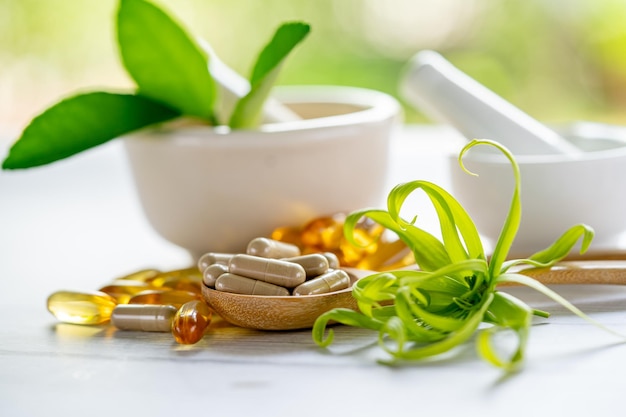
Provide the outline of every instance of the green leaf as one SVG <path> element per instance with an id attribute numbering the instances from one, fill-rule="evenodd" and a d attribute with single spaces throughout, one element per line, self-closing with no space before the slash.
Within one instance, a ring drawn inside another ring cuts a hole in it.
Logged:
<path id="1" fill-rule="evenodd" d="M 414 181 L 398 185 L 391 191 L 388 197 L 388 206 L 390 214 L 395 221 L 401 223 L 400 214 L 402 205 L 408 196 L 417 189 L 422 189 L 430 199 L 438 215 L 444 244 L 452 262 L 460 261 L 470 258 L 485 258 L 483 247 L 477 230 L 473 222 L 463 207 L 444 189 L 427 181 Z"/>
<path id="2" fill-rule="evenodd" d="M 513 266 L 521 265 L 525 264 L 540 268 L 543 267 L 548 267 L 553 265 L 567 256 L 577 243 L 581 240 L 580 254 L 586 252 L 593 238 L 595 232 L 590 226 L 583 224 L 579 224 L 570 228 L 551 245 L 547 248 L 534 254 L 527 259 L 515 259 L 503 263 L 501 273 L 505 273 Z"/>
<path id="3" fill-rule="evenodd" d="M 626 339 L 626 336 L 611 329 L 590 317 L 570 302 L 548 287 L 535 279 L 519 274 L 503 274 L 498 277 L 497 282 L 500 283 L 514 283 L 526 286 L 535 290 L 550 298 L 564 307 L 582 319 L 602 329 L 623 339 Z"/>
<path id="4" fill-rule="evenodd" d="M 176 109 L 185 115 L 194 116 L 213 121 L 213 116 L 216 87 L 208 68 L 208 57 L 177 22 L 156 6 L 143 0 L 121 0 L 118 15 L 117 36 L 123 63 L 128 72 L 137 83 L 139 93 Z"/>
<path id="5" fill-rule="evenodd" d="M 310 30 L 310 25 L 299 22 L 292 22 L 281 25 L 272 39 L 263 50 L 259 56 L 254 68 L 250 79 L 251 89 L 237 104 L 234 110 L 229 123 L 231 128 L 253 128 L 259 124 L 262 113 L 263 106 L 277 78 L 284 60 L 294 47 L 306 37 Z"/>
<path id="6" fill-rule="evenodd" d="M 584 224 L 580 224 L 572 227 L 561 236 L 550 246 L 544 250 L 534 254 L 529 258 L 532 260 L 544 263 L 552 262 L 553 263 L 565 258 L 578 241 L 578 240 L 582 238 L 580 253 L 586 252 L 593 238 L 594 234 L 593 228 Z"/>
<path id="7" fill-rule="evenodd" d="M 180 116 L 177 112 L 147 98 L 139 96 L 95 92 L 74 96 L 64 100 L 51 107 L 32 120 L 19 139 L 12 147 L 2 166 L 3 169 L 20 169 L 43 165 L 62 159 L 104 143 L 121 135 L 152 124 L 165 121 Z"/>
<path id="8" fill-rule="evenodd" d="M 421 229 L 410 224 L 401 225 L 393 219 L 390 213 L 382 210 L 374 209 L 367 209 L 351 213 L 346 219 L 344 225 L 344 233 L 348 241 L 352 244 L 358 247 L 359 243 L 354 239 L 353 232 L 360 218 L 364 216 L 368 217 L 382 226 L 396 233 L 403 242 L 410 248 L 414 255 L 417 263 L 422 270 L 435 270 L 451 263 L 450 258 L 443 244 L 435 237 L 431 234 Z"/>
<path id="9" fill-rule="evenodd" d="M 458 159 L 461 166 L 464 170 L 471 174 L 463 164 L 462 159 L 466 152 L 473 147 L 479 145 L 486 145 L 495 147 L 501 151 L 506 158 L 510 161 L 514 176 L 515 181 L 515 185 L 510 207 L 499 237 L 494 248 L 490 265 L 491 276 L 496 275 L 500 270 L 507 257 L 512 244 L 520 225 L 521 219 L 521 176 L 518 164 L 511 152 L 505 147 L 497 142 L 489 140 L 480 140 L 474 139 L 463 148 L 460 153 Z"/>
<path id="10" fill-rule="evenodd" d="M 471 315 L 465 322 L 461 328 L 454 332 L 448 334 L 444 339 L 431 343 L 402 351 L 389 351 L 396 359 L 411 360 L 417 360 L 436 355 L 446 352 L 468 340 L 481 323 L 485 313 L 494 297 L 494 293 L 488 293 L 480 305 L 480 308 Z"/>
<path id="11" fill-rule="evenodd" d="M 382 327 L 383 323 L 377 320 L 367 317 L 352 310 L 343 308 L 337 308 L 320 315 L 315 322 L 312 331 L 312 337 L 315 343 L 322 347 L 328 347 L 332 342 L 334 337 L 334 333 L 332 329 L 330 329 L 326 338 L 324 338 L 324 333 L 329 322 L 333 321 L 347 325 L 374 330 L 378 330 Z"/>
<path id="12" fill-rule="evenodd" d="M 323 330 L 330 317 L 337 318 L 340 323 L 378 330 L 380 347 L 393 357 L 388 363 L 398 360 L 418 360 L 447 352 L 465 342 L 478 330 L 481 323 L 494 325 L 478 333 L 476 345 L 478 353 L 488 362 L 509 372 L 519 369 L 524 358 L 532 316 L 548 317 L 548 313 L 533 309 L 517 298 L 496 290 L 497 285 L 503 283 L 522 284 L 541 292 L 564 306 L 577 315 L 621 337 L 592 319 L 562 297 L 532 278 L 506 272 L 511 266 L 527 264 L 545 268 L 563 258 L 581 240 L 581 253 L 588 249 L 593 237 L 593 230 L 585 225 L 577 225 L 568 230 L 548 248 L 525 259 L 507 260 L 508 253 L 520 225 L 521 213 L 520 185 L 521 178 L 518 166 L 512 154 L 499 143 L 487 140 L 474 140 L 462 149 L 459 156 L 460 166 L 471 174 L 463 165 L 462 156 L 475 145 L 487 145 L 496 147 L 508 158 L 514 171 L 515 188 L 511 204 L 498 241 L 490 260 L 485 257 L 479 235 L 473 222 L 462 206 L 447 192 L 434 184 L 424 181 L 414 181 L 396 186 L 390 193 L 387 200 L 388 210 L 365 209 L 351 213 L 344 222 L 344 234 L 349 243 L 359 246 L 353 234 L 360 219 L 365 216 L 393 232 L 412 250 L 420 270 L 403 270 L 374 273 L 354 283 L 352 294 L 361 313 L 352 312 L 348 315 L 331 310 L 314 326 L 314 338 L 322 347 L 332 343 L 332 334 L 324 341 Z M 412 192 L 419 189 L 426 193 L 438 216 L 443 242 L 414 225 L 415 219 L 409 223 L 400 216 L 403 203 Z M 493 336 L 499 332 L 512 330 L 518 339 L 514 351 L 503 357 L 492 344 Z"/>

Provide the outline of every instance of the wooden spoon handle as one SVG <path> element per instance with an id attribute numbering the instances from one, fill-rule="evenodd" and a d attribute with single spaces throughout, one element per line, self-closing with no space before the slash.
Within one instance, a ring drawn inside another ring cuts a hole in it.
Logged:
<path id="1" fill-rule="evenodd" d="M 527 267 L 517 270 L 512 270 L 509 272 L 514 272 L 529 276 L 544 284 L 575 284 L 580 285 L 585 284 L 626 285 L 626 260 L 580 260 L 578 261 L 566 261 L 560 262 L 550 268 L 531 268 Z M 357 280 L 374 273 L 374 271 L 362 270 L 354 268 L 342 268 Z"/>
<path id="2" fill-rule="evenodd" d="M 612 260 L 608 261 L 600 260 L 592 261 L 571 261 L 561 262 L 550 268 L 535 268 L 523 269 L 518 273 L 529 276 L 545 284 L 594 284 L 617 285 L 626 285 L 626 261 L 622 261 Z"/>

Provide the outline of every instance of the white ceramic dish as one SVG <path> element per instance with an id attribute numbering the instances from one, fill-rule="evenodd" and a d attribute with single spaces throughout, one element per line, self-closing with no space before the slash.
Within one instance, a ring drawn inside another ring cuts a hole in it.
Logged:
<path id="1" fill-rule="evenodd" d="M 526 255 L 545 248 L 570 227 L 578 223 L 585 223 L 593 227 L 596 233 L 591 250 L 613 249 L 621 245 L 626 231 L 626 148 L 623 141 L 615 140 L 616 127 L 611 127 L 612 135 L 610 139 L 602 137 L 601 125 L 594 125 L 595 129 L 588 129 L 589 125 L 574 125 L 570 128 L 560 130 L 562 134 L 585 152 L 573 159 L 567 156 L 551 155 L 517 155 L 516 159 L 520 165 L 522 186 L 522 223 L 512 249 L 512 256 Z M 456 155 L 450 159 L 452 188 L 452 193 L 468 211 L 474 220 L 481 234 L 493 243 L 498 237 L 509 207 L 514 184 L 510 163 L 502 157 L 476 148 L 468 153 L 464 160 L 467 168 L 480 176 L 474 177 L 463 172 L 458 165 Z M 621 136 L 626 139 L 626 129 L 621 128 Z"/>
<path id="2" fill-rule="evenodd" d="M 313 217 L 381 205 L 384 200 L 390 138 L 401 117 L 400 105 L 390 96 L 380 92 L 356 88 L 327 86 L 277 88 L 277 97 L 305 119 L 264 125 L 257 130 L 231 131 L 227 128 L 194 127 L 147 130 L 125 138 L 125 145 L 140 200 L 147 218 L 155 230 L 167 240 L 188 250 L 195 257 L 210 251 L 225 252 L 242 252 L 251 238 L 268 235 L 277 226 L 299 225 Z"/>

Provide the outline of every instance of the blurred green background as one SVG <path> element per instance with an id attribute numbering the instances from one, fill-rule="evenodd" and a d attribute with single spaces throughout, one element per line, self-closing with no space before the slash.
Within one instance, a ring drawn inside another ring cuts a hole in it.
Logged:
<path id="1" fill-rule="evenodd" d="M 191 32 L 208 40 L 223 59 L 243 75 L 248 75 L 256 55 L 280 23 L 287 20 L 304 20 L 312 24 L 312 34 L 289 58 L 278 84 L 333 84 L 361 86 L 385 91 L 397 96 L 397 83 L 405 62 L 420 49 L 433 49 L 442 53 L 457 66 L 536 118 L 556 123 L 582 119 L 620 123 L 626 122 L 626 0 L 214 0 L 157 0 L 159 4 L 176 16 Z M 6 134 L 19 132 L 32 117 L 60 98 L 77 91 L 104 89 L 120 90 L 133 86 L 119 63 L 114 38 L 114 28 L 117 0 L 0 0 L 0 130 Z M 422 114 L 406 108 L 407 122 L 428 122 Z"/>

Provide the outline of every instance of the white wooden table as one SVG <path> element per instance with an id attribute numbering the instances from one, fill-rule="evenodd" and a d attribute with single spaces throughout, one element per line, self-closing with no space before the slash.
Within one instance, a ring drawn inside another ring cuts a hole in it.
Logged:
<path id="1" fill-rule="evenodd" d="M 386 357 L 376 345 L 376 336 L 365 330 L 336 327 L 336 343 L 327 351 L 314 346 L 309 331 L 265 333 L 216 324 L 200 343 L 192 346 L 177 345 L 169 335 L 114 331 L 110 326 L 89 327 L 60 324 L 45 309 L 46 296 L 59 289 L 94 289 L 116 277 L 146 267 L 172 269 L 186 266 L 191 262 L 186 252 L 160 239 L 146 223 L 135 196 L 121 145 L 115 142 L 74 158 L 46 167 L 20 172 L 0 172 L 0 316 L 0 416 L 94 416 L 129 415 L 158 416 L 195 414 L 213 416 L 337 416 L 410 415 L 523 416 L 572 415 L 623 416 L 626 381 L 626 344 L 581 320 L 534 292 L 519 287 L 510 290 L 533 306 L 553 312 L 549 320 L 538 320 L 532 329 L 525 370 L 507 377 L 478 358 L 471 343 L 462 348 L 457 354 L 414 365 L 393 368 L 377 364 L 376 359 Z M 462 140 L 445 128 L 418 126 L 404 129 L 394 140 L 390 185 L 410 179 L 430 179 L 447 186 L 445 155 L 458 150 Z M 561 286 L 556 289 L 595 318 L 626 335 L 626 289 L 621 287 Z M 433 220 L 428 214 L 423 217 L 427 223 Z"/>

